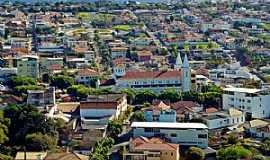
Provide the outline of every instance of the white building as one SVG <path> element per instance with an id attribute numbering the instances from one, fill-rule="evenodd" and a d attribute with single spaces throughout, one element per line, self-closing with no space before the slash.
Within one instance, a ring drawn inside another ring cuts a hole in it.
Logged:
<path id="1" fill-rule="evenodd" d="M 204 115 L 202 119 L 204 120 L 209 129 L 213 129 L 222 128 L 226 127 L 237 126 L 244 123 L 245 121 L 245 114 L 241 111 L 238 110 L 234 108 L 230 108 L 227 112 L 221 112 L 211 113 L 207 115 Z"/>
<path id="2" fill-rule="evenodd" d="M 191 83 L 196 83 L 195 76 L 191 75 L 188 59 L 186 54 L 184 60 L 183 64 L 180 69 L 179 69 L 178 62 L 176 64 L 176 69 L 174 70 L 158 71 L 127 71 L 123 70 L 119 71 L 118 75 L 119 75 L 123 74 L 123 76 L 117 79 L 116 80 L 116 84 L 118 88 L 124 88 L 143 89 L 147 89 L 151 90 L 155 92 L 160 92 L 163 90 L 171 88 L 175 89 L 179 91 L 187 92 L 191 90 Z M 194 78 L 194 81 L 192 81 L 192 78 Z"/>
<path id="3" fill-rule="evenodd" d="M 224 88 L 223 91 L 224 91 L 223 96 L 223 110 L 227 110 L 232 107 L 235 108 L 242 110 L 242 111 L 246 112 L 247 116 L 249 116 L 253 118 L 266 118 L 270 117 L 270 110 L 269 106 L 270 102 L 270 95 L 269 90 L 258 89 L 240 88 L 231 87 L 229 88 Z"/>
<path id="4" fill-rule="evenodd" d="M 156 122 L 133 122 L 131 126 L 133 133 L 133 137 L 145 136 L 146 137 L 153 137 L 155 136 L 164 138 L 168 139 L 171 143 L 175 143 L 186 146 L 195 146 L 203 148 L 207 148 L 208 146 L 208 129 L 206 125 L 199 123 L 178 123 Z"/>

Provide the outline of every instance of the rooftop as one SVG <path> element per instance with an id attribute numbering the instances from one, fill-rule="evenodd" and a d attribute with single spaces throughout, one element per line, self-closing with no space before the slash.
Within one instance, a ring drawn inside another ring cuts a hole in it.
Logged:
<path id="1" fill-rule="evenodd" d="M 262 91 L 261 89 L 247 88 L 241 88 L 231 87 L 229 88 L 225 88 L 222 90 L 227 91 L 235 92 L 248 93 L 256 93 Z"/>
<path id="2" fill-rule="evenodd" d="M 170 128 L 174 129 L 174 128 L 178 129 L 176 128 L 183 129 L 205 129 L 209 128 L 204 124 L 200 123 L 176 123 L 160 122 L 133 122 L 131 126 L 133 128 L 138 128 L 136 127 L 141 128 Z"/>

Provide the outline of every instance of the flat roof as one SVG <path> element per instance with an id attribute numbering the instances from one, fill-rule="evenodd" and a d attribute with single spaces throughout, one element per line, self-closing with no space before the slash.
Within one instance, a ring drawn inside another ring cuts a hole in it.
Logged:
<path id="1" fill-rule="evenodd" d="M 227 91 L 235 92 L 250 93 L 256 93 L 262 91 L 261 89 L 246 88 L 241 88 L 231 87 L 229 88 L 225 88 L 222 90 Z"/>
<path id="2" fill-rule="evenodd" d="M 208 128 L 205 124 L 201 123 L 178 123 L 170 122 L 172 123 L 164 122 L 133 122 L 131 125 L 132 128 L 137 128 L 135 127 L 142 128 L 170 128 L 193 129 L 206 129 Z"/>

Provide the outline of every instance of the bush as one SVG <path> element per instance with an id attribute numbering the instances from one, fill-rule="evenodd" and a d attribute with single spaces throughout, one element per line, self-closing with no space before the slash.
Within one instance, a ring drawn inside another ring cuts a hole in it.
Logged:
<path id="1" fill-rule="evenodd" d="M 57 143 L 55 142 L 57 142 L 55 138 L 47 135 L 46 134 L 38 133 L 34 133 L 32 134 L 28 134 L 26 137 L 26 146 L 28 150 L 35 151 L 43 151 L 54 148 L 55 147 Z"/>
<path id="2" fill-rule="evenodd" d="M 248 158 L 252 156 L 252 154 L 249 150 L 244 148 L 245 147 L 239 146 L 234 146 L 236 145 L 229 147 L 228 147 L 224 149 L 222 149 L 218 151 L 218 159 L 221 160 L 228 160 L 230 159 L 235 160 Z"/>
<path id="3" fill-rule="evenodd" d="M 202 149 L 195 147 L 190 147 L 188 151 L 187 152 L 186 156 L 186 160 L 203 160 L 205 156 L 205 155 Z"/>

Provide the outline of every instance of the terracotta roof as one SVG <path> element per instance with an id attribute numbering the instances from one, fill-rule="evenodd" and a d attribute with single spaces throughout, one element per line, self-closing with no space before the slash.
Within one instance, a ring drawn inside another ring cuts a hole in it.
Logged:
<path id="1" fill-rule="evenodd" d="M 270 133 L 270 125 L 268 125 L 258 128 L 257 127 L 257 131 L 262 132 Z"/>
<path id="2" fill-rule="evenodd" d="M 58 110 L 59 110 L 65 113 L 70 113 L 71 112 L 72 113 L 73 112 L 79 107 L 80 103 L 76 102 L 72 102 L 68 103 L 61 103 L 57 104 L 57 106 Z"/>
<path id="3" fill-rule="evenodd" d="M 117 102 L 80 102 L 80 109 L 116 109 L 118 105 L 117 106 Z"/>
<path id="4" fill-rule="evenodd" d="M 131 79 L 167 79 L 176 78 L 180 78 L 181 74 L 181 70 L 179 71 L 173 70 L 175 71 L 127 71 L 125 75 L 126 76 L 121 77 L 120 80 Z"/>
<path id="5" fill-rule="evenodd" d="M 45 157 L 45 160 L 87 160 L 90 158 L 87 156 L 85 156 L 73 153 L 68 153 L 64 152 L 62 153 L 54 153 L 50 154 Z"/>
<path id="6" fill-rule="evenodd" d="M 150 107 L 144 109 L 147 110 L 153 110 L 151 111 L 158 110 L 158 111 L 165 110 L 172 108 L 164 103 L 162 102 L 164 101 L 160 101 L 159 103 Z"/>
<path id="7" fill-rule="evenodd" d="M 98 72 L 94 71 L 96 70 L 88 69 L 80 69 L 78 73 L 79 76 L 98 76 L 99 75 Z"/>
<path id="8" fill-rule="evenodd" d="M 188 111 L 193 112 L 193 108 L 197 106 L 197 104 L 195 102 L 191 101 L 179 101 L 175 103 L 172 103 L 171 105 L 172 109 L 176 110 L 177 114 L 183 114 L 183 113 Z"/>
<path id="9" fill-rule="evenodd" d="M 179 147 L 179 145 L 178 144 L 168 143 L 163 140 L 159 138 L 153 137 L 154 138 L 150 138 L 142 137 L 142 136 L 131 140 L 131 144 L 133 144 L 135 150 L 141 150 L 152 151 L 170 150 L 177 151 Z"/>
<path id="10" fill-rule="evenodd" d="M 213 107 L 209 107 L 208 109 L 207 107 L 205 112 L 207 113 L 211 113 L 218 112 L 218 109 L 217 109 Z"/>

